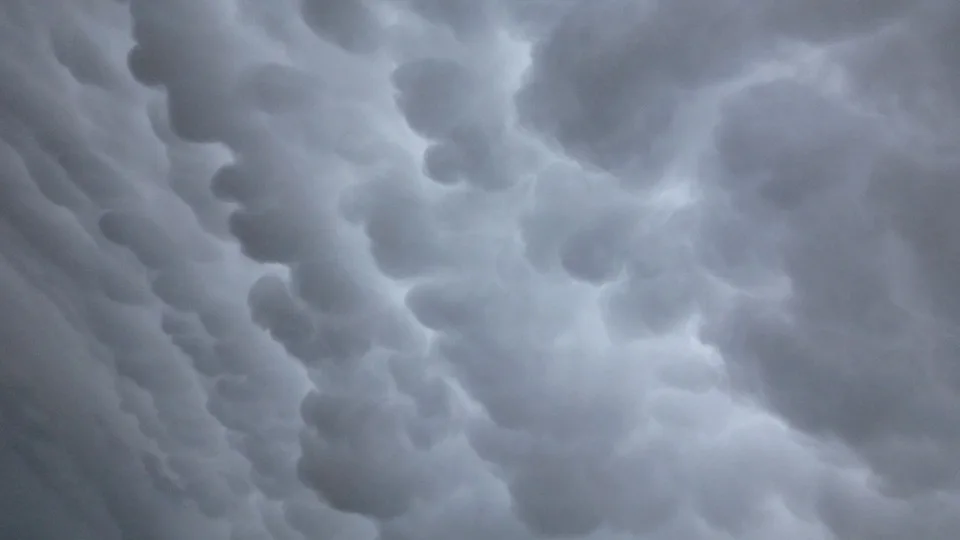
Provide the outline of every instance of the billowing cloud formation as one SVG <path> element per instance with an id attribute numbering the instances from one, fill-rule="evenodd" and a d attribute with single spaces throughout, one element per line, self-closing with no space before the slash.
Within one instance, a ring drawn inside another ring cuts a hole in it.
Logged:
<path id="1" fill-rule="evenodd" d="M 960 430 L 958 242 L 960 86 L 956 40 L 960 9 L 951 1 L 720 1 L 278 0 L 86 0 L 69 5 L 46 0 L 9 0 L 0 11 L 0 344 L 0 475 L 0 536 L 27 538 L 294 540 L 325 538 L 388 540 L 464 538 L 705 539 L 952 539 L 960 535 Z"/>

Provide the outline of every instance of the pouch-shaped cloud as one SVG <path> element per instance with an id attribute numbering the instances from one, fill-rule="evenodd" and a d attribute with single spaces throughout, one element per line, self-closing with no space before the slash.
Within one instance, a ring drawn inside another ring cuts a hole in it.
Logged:
<path id="1" fill-rule="evenodd" d="M 958 80 L 951 43 L 960 13 L 953 2 L 582 1 L 296 0 L 86 0 L 69 5 L 46 0 L 9 0 L 0 13 L 0 438 L 0 533 L 30 538 L 298 540 L 544 538 L 702 540 L 955 538 L 959 533 L 960 387 L 957 285 Z"/>

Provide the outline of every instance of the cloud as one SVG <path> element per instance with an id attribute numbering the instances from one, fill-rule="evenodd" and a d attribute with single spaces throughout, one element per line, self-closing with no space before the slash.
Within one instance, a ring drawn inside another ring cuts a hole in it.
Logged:
<path id="1" fill-rule="evenodd" d="M 658 539 L 954 538 L 957 534 L 960 379 L 957 368 L 956 207 L 957 78 L 951 41 L 958 10 L 948 2 L 719 2 L 340 0 L 277 0 L 270 8 L 231 0 L 88 0 L 69 6 L 12 0 L 0 16 L 0 343 L 0 469 L 14 480 L 1 490 L 0 532 L 36 537 L 268 540 L 498 538 Z"/>
<path id="2" fill-rule="evenodd" d="M 649 168 L 671 158 L 669 131 L 679 109 L 700 86 L 733 75 L 759 57 L 765 44 L 754 12 L 737 1 L 627 2 L 613 0 L 589 4 L 577 3 L 564 13 L 556 26 L 533 46 L 533 61 L 528 82 L 517 97 L 519 113 L 525 123 L 556 142 L 571 155 L 601 169 L 617 170 L 627 167 Z M 633 181 L 647 183 L 656 179 L 655 171 L 648 171 Z"/>
<path id="3" fill-rule="evenodd" d="M 345 0 L 336 0 L 332 2 L 317 0 L 303 0 L 301 11 L 304 20 L 317 35 L 352 53 L 369 53 L 378 49 L 383 34 L 376 13 L 364 2 L 352 2 Z"/>

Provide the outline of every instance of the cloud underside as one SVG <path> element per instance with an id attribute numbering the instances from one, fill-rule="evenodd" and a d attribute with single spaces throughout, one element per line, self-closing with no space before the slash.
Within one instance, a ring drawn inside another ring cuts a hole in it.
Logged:
<path id="1" fill-rule="evenodd" d="M 960 536 L 960 213 L 960 7 L 948 0 L 672 0 L 275 0 L 8 0 L 0 9 L 0 475 L 0 535 L 20 538 L 289 540 L 591 539 L 951 539 Z"/>

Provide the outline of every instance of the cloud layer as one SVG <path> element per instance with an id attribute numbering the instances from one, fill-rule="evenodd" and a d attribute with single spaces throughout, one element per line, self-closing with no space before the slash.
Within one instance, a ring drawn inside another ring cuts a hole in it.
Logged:
<path id="1" fill-rule="evenodd" d="M 950 539 L 960 536 L 960 366 L 960 240 L 960 159 L 959 7 L 949 1 L 533 0 L 81 0 L 8 0 L 0 10 L 0 373 L 0 536 L 23 538 L 291 540 L 394 540 L 580 538 L 593 540 Z"/>

